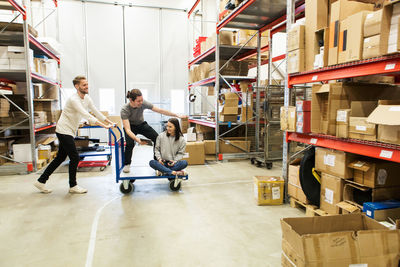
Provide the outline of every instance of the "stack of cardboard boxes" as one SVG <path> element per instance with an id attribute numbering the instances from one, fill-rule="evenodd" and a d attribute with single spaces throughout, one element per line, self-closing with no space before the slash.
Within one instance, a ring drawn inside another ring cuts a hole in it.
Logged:
<path id="1" fill-rule="evenodd" d="M 304 72 L 305 68 L 305 26 L 303 25 L 296 25 L 288 32 L 288 55 L 287 53 L 288 61 L 288 73 Z"/>

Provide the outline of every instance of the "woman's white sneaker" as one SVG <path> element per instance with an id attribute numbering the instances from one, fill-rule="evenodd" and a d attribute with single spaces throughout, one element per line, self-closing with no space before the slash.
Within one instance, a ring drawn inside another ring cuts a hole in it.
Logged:
<path id="1" fill-rule="evenodd" d="M 81 187 L 77 185 L 69 189 L 69 193 L 78 194 L 83 194 L 88 192 L 88 190 Z"/>
<path id="2" fill-rule="evenodd" d="M 47 194 L 52 192 L 52 190 L 48 188 L 47 188 L 45 184 L 41 183 L 38 181 L 37 180 L 34 184 L 35 187 L 40 190 L 41 193 Z"/>
<path id="3" fill-rule="evenodd" d="M 130 165 L 125 165 L 123 169 L 124 174 L 125 173 L 129 173 L 130 171 Z"/>

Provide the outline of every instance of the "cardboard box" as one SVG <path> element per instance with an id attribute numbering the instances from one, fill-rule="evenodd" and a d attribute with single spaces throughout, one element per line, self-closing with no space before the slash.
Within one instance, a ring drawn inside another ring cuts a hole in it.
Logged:
<path id="1" fill-rule="evenodd" d="M 370 188 L 354 182 L 349 181 L 344 185 L 343 201 L 354 205 L 361 209 L 362 209 L 364 202 L 373 202 L 391 200 L 400 200 L 400 187 L 390 187 L 374 188 Z"/>
<path id="2" fill-rule="evenodd" d="M 312 70 L 318 68 L 326 67 L 328 65 L 329 37 L 329 33 L 328 28 L 322 29 L 318 31 L 314 32 L 307 28 L 306 29 L 306 34 L 305 57 L 305 70 L 307 71 Z M 323 44 L 323 46 L 320 45 Z"/>
<path id="3" fill-rule="evenodd" d="M 226 141 L 219 140 L 219 147 L 220 153 L 241 153 L 250 151 L 250 149 L 251 141 L 239 140 L 231 140 L 227 139 Z M 205 147 L 205 154 L 209 155 L 212 154 L 216 155 L 216 141 L 214 140 L 206 140 L 204 141 Z"/>
<path id="4" fill-rule="evenodd" d="M 350 214 L 361 213 L 361 209 L 359 207 L 349 203 L 343 201 L 339 203 L 338 202 L 337 207 L 339 207 L 341 214 Z"/>
<path id="5" fill-rule="evenodd" d="M 355 182 L 372 188 L 383 187 L 400 186 L 400 179 L 398 179 L 398 175 L 400 172 L 400 164 L 376 159 L 362 159 L 353 162 L 348 166 L 354 170 L 354 180 Z"/>
<path id="6" fill-rule="evenodd" d="M 304 49 L 299 49 L 287 53 L 288 67 L 288 73 L 292 73 L 303 72 L 305 68 L 305 54 Z"/>
<path id="7" fill-rule="evenodd" d="M 351 112 L 351 109 L 341 109 L 337 111 L 336 126 L 336 136 L 340 138 L 348 138 L 349 136 L 349 120 Z"/>
<path id="8" fill-rule="evenodd" d="M 346 109 L 350 108 L 350 102 L 347 94 L 347 90 L 342 83 L 332 83 L 334 84 L 313 85 L 312 90 L 312 101 L 311 124 L 311 131 L 314 133 L 319 133 L 332 135 L 336 135 L 336 124 L 337 110 L 342 109 Z"/>
<path id="9" fill-rule="evenodd" d="M 51 123 L 57 121 L 57 111 L 59 107 L 58 104 L 58 102 L 53 101 L 49 101 L 43 102 L 45 101 L 41 101 L 39 102 L 34 102 L 34 110 L 37 111 L 45 111 L 47 114 L 47 122 Z"/>
<path id="10" fill-rule="evenodd" d="M 204 165 L 205 163 L 205 159 L 204 142 L 190 142 L 186 144 L 186 149 L 185 154 L 183 158 L 187 161 L 189 165 Z"/>
<path id="11" fill-rule="evenodd" d="M 249 71 L 249 66 L 248 62 L 240 61 L 242 62 L 234 61 L 230 61 L 221 71 L 220 69 L 220 73 L 221 75 L 234 76 L 247 76 Z M 216 72 L 216 63 L 211 61 L 210 65 L 210 69 L 209 76 L 211 77 L 215 76 Z M 226 61 L 227 60 L 220 60 L 220 68 L 225 65 Z"/>
<path id="12" fill-rule="evenodd" d="M 400 144 L 400 105 L 379 105 L 370 115 L 367 120 L 368 123 L 378 124 L 378 141 L 386 143 L 396 144 Z"/>
<path id="13" fill-rule="evenodd" d="M 304 49 L 305 47 L 305 25 L 297 25 L 293 27 L 292 28 L 288 34 L 288 50 L 289 52 L 300 49 Z"/>
<path id="14" fill-rule="evenodd" d="M 328 27 L 328 17 L 329 1 L 327 0 L 306 0 L 306 7 L 305 11 L 306 15 L 306 31 L 311 30 L 309 31 L 315 32 L 324 28 Z"/>
<path id="15" fill-rule="evenodd" d="M 347 62 L 355 61 L 363 59 L 363 45 L 364 37 L 363 39 L 364 22 L 367 16 L 373 12 L 366 11 L 362 11 L 358 13 L 350 16 L 341 22 L 340 26 L 339 47 L 339 51 L 338 62 L 339 64 Z"/>
<path id="16" fill-rule="evenodd" d="M 234 36 L 232 31 L 220 31 L 219 37 L 220 39 L 220 45 L 233 45 L 234 40 L 233 37 Z"/>
<path id="17" fill-rule="evenodd" d="M 255 199 L 258 205 L 283 205 L 284 185 L 284 181 L 281 177 L 263 176 L 254 176 L 254 191 Z"/>
<path id="18" fill-rule="evenodd" d="M 376 125 L 371 123 L 367 123 L 367 118 L 378 105 L 378 101 L 352 101 L 351 106 L 351 116 L 349 122 L 349 138 L 365 140 L 372 141 L 376 141 Z"/>
<path id="19" fill-rule="evenodd" d="M 388 240 L 398 240 L 400 237 L 400 230 L 391 230 L 382 225 L 378 222 L 362 214 L 350 214 L 346 215 L 325 216 L 294 218 L 287 218 L 281 219 L 282 235 L 282 247 L 283 253 L 282 258 L 284 263 L 289 259 L 291 263 L 283 264 L 284 267 L 293 267 L 293 264 L 298 267 L 318 267 L 322 266 L 326 267 L 347 266 L 351 267 L 356 266 L 397 266 L 398 262 L 398 255 L 400 248 L 400 244 L 396 241 L 391 242 Z"/>
<path id="20" fill-rule="evenodd" d="M 389 6 L 374 12 L 368 15 L 365 21 L 364 26 L 364 37 L 370 37 L 381 34 L 386 36 L 387 38 L 389 33 L 390 29 L 392 10 L 391 6 Z"/>
<path id="21" fill-rule="evenodd" d="M 187 131 L 189 127 L 189 125 L 188 118 L 181 118 L 180 121 L 180 125 L 182 133 L 187 133 Z"/>
<path id="22" fill-rule="evenodd" d="M 51 159 L 51 146 L 49 145 L 44 145 L 46 146 L 40 145 L 38 148 L 38 159 L 49 160 Z"/>
<path id="23" fill-rule="evenodd" d="M 376 35 L 374 36 L 365 38 L 364 40 L 363 49 L 363 59 L 378 57 L 387 53 L 387 49 L 388 49 L 387 43 L 383 42 L 383 37 L 380 35 Z"/>
<path id="24" fill-rule="evenodd" d="M 13 144 L 12 147 L 13 153 L 13 157 L 15 161 L 20 162 L 32 162 L 31 144 Z"/>
<path id="25" fill-rule="evenodd" d="M 283 106 L 282 105 L 280 114 L 281 128 L 282 131 L 286 131 L 295 132 L 296 130 L 296 107 L 292 106 L 287 107 Z"/>
<path id="26" fill-rule="evenodd" d="M 321 179 L 321 190 L 320 209 L 321 209 L 330 214 L 340 214 L 340 208 L 335 205 L 342 201 L 343 197 L 343 193 L 344 181 L 339 177 L 333 176 L 322 172 Z"/>
<path id="27" fill-rule="evenodd" d="M 239 98 L 237 94 L 235 93 L 230 93 L 230 92 L 222 95 L 222 98 L 223 100 L 219 108 L 220 108 L 220 114 L 223 115 L 237 115 L 238 113 L 239 108 L 238 105 Z"/>
<path id="28" fill-rule="evenodd" d="M 400 202 L 398 201 L 386 201 L 384 202 L 370 202 L 364 203 L 363 208 L 363 212 L 369 217 L 378 221 L 385 221 L 389 220 L 389 218 L 395 221 L 396 219 L 400 219 Z"/>
<path id="29" fill-rule="evenodd" d="M 195 128 L 194 127 L 190 127 L 189 129 L 188 127 L 187 133 L 183 134 L 186 142 L 196 142 L 197 140 L 197 136 L 195 130 Z"/>
<path id="30" fill-rule="evenodd" d="M 394 84 L 395 82 L 395 78 L 392 76 L 373 75 L 368 76 L 358 77 L 353 78 L 353 81 L 359 83 L 374 83 L 378 84 L 381 83 L 390 84 Z"/>
<path id="31" fill-rule="evenodd" d="M 339 0 L 331 4 L 331 13 L 329 31 L 330 29 L 329 44 L 329 54 L 328 65 L 334 65 L 338 64 L 339 45 L 340 33 L 341 32 L 340 27 L 340 22 L 352 15 L 362 11 L 373 11 L 374 7 L 372 4 L 360 3 L 360 2 L 344 0 Z"/>
<path id="32" fill-rule="evenodd" d="M 308 204 L 308 202 L 307 198 L 304 193 L 301 186 L 299 174 L 300 166 L 301 159 L 296 159 L 289 165 L 288 178 L 288 195 L 303 203 Z"/>
<path id="33" fill-rule="evenodd" d="M 353 170 L 348 167 L 350 163 L 354 161 L 356 156 L 352 154 L 341 151 L 336 150 L 324 149 L 326 148 L 316 147 L 315 165 L 315 169 L 323 173 L 331 174 L 331 175 L 346 179 L 353 178 Z"/>

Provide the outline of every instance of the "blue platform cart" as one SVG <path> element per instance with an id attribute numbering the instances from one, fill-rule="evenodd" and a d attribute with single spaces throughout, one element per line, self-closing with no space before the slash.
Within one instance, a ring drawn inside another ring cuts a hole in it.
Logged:
<path id="1" fill-rule="evenodd" d="M 121 173 L 123 169 L 124 165 L 124 139 L 123 134 L 120 128 L 116 127 L 120 134 L 121 138 L 118 139 L 114 132 L 110 129 L 109 131 L 114 141 L 115 155 L 114 154 L 115 161 L 116 179 L 116 183 L 119 183 L 121 180 L 120 189 L 121 193 L 126 194 L 131 193 L 134 189 L 133 183 L 137 180 L 162 179 L 169 179 L 169 186 L 172 191 L 179 191 L 181 188 L 182 180 L 188 180 L 188 175 L 179 177 L 171 175 L 167 175 L 157 176 L 155 171 L 149 166 L 146 169 L 146 175 L 142 175 L 127 177 L 121 177 Z"/>
<path id="2" fill-rule="evenodd" d="M 78 165 L 78 168 L 91 167 L 100 167 L 100 171 L 104 171 L 107 166 L 111 164 L 112 156 L 111 138 L 111 134 L 109 131 L 108 142 L 108 146 L 104 146 L 105 150 L 103 151 L 93 151 L 83 152 L 79 153 L 81 160 Z M 82 129 L 92 129 L 103 128 L 100 126 L 90 126 L 86 125 L 82 127 L 79 128 Z M 94 160 L 93 157 L 105 157 L 108 159 L 106 160 Z M 91 160 L 85 160 L 85 158 L 89 158 Z"/>

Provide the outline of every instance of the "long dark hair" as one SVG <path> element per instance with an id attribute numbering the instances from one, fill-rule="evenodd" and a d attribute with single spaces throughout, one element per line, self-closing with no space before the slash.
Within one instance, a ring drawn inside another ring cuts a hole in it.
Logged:
<path id="1" fill-rule="evenodd" d="M 181 136 L 183 136 L 180 126 L 179 121 L 177 118 L 171 118 L 167 121 L 171 123 L 175 126 L 175 141 L 178 141 L 179 140 Z M 169 136 L 168 132 L 167 131 L 167 136 Z"/>
<path id="2" fill-rule="evenodd" d="M 142 92 L 138 89 L 132 89 L 132 90 L 127 92 L 127 98 L 133 100 L 131 101 L 135 101 L 138 96 L 142 96 Z"/>

